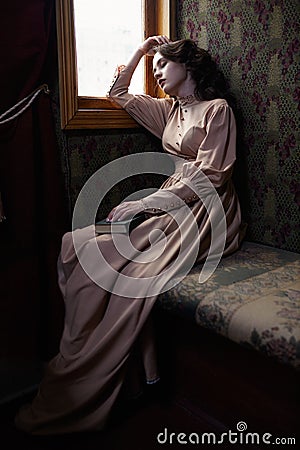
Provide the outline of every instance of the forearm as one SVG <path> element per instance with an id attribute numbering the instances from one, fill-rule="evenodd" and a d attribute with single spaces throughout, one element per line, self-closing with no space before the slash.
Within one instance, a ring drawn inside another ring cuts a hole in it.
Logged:
<path id="1" fill-rule="evenodd" d="M 138 64 L 143 56 L 146 55 L 153 56 L 154 53 L 153 48 L 159 45 L 170 42 L 166 36 L 150 36 L 142 43 L 139 46 L 133 54 L 122 71 L 116 74 L 111 87 L 109 91 L 108 96 L 123 107 L 133 96 L 127 92 L 131 81 L 132 76 Z"/>
<path id="2" fill-rule="evenodd" d="M 132 98 L 132 94 L 129 94 L 128 89 L 130 85 L 131 79 L 134 72 L 141 59 L 144 55 L 144 53 L 139 47 L 134 53 L 130 59 L 121 71 L 115 75 L 112 86 L 110 88 L 108 95 L 113 101 L 117 102 L 120 106 L 124 107 L 125 104 Z"/>
<path id="3" fill-rule="evenodd" d="M 183 174 L 180 180 L 167 188 L 163 188 L 148 196 L 143 199 L 143 207 L 147 212 L 158 213 L 162 211 L 167 211 L 181 207 L 184 204 L 190 204 L 198 200 L 205 201 L 209 198 L 220 194 L 217 194 L 222 191 L 222 187 L 226 185 L 231 176 L 232 170 L 231 166 L 223 170 L 219 171 L 212 167 L 197 167 L 197 164 L 189 162 L 183 165 Z"/>
<path id="4" fill-rule="evenodd" d="M 158 214 L 163 212 L 167 212 L 181 207 L 185 204 L 189 204 L 195 201 L 199 198 L 192 189 L 186 185 L 182 183 L 168 188 L 160 189 L 153 194 L 142 199 L 143 210 L 147 213 Z"/>

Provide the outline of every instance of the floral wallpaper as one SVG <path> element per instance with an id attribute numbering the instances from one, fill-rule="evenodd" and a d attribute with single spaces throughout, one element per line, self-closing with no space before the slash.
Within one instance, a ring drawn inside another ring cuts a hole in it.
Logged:
<path id="1" fill-rule="evenodd" d="M 299 218 L 300 196 L 300 68 L 300 0 L 179 0 L 177 14 L 178 38 L 190 38 L 196 40 L 199 45 L 209 50 L 218 62 L 229 80 L 239 106 L 238 122 L 241 126 L 243 135 L 239 150 L 245 160 L 244 173 L 239 173 L 240 178 L 247 177 L 247 194 L 239 193 L 246 198 L 249 225 L 248 236 L 251 240 L 299 252 L 300 248 L 300 222 Z"/>
<path id="2" fill-rule="evenodd" d="M 162 150 L 160 142 L 149 134 L 143 131 L 131 130 L 120 131 L 108 130 L 101 132 L 100 130 L 95 132 L 90 131 L 86 132 L 67 133 L 61 141 L 61 147 L 63 150 L 63 169 L 65 173 L 66 185 L 71 215 L 78 195 L 85 183 L 98 169 L 117 158 L 131 154 L 143 152 L 158 152 Z M 157 187 L 161 185 L 163 178 L 158 175 L 150 174 L 138 175 L 127 178 L 113 187 L 105 197 L 99 206 L 98 215 L 99 220 L 105 218 L 111 209 L 132 193 L 138 190 L 143 189 Z"/>

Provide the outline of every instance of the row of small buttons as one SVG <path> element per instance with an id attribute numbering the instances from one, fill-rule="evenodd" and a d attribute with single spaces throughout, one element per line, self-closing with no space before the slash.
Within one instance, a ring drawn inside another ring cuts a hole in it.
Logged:
<path id="1" fill-rule="evenodd" d="M 151 211 L 155 213 L 159 212 L 166 211 L 170 208 L 174 208 L 175 206 L 174 202 L 173 204 L 172 202 L 169 207 L 169 205 L 165 205 L 165 207 L 163 208 L 152 208 Z M 187 203 L 198 198 L 197 195 L 193 194 L 195 195 L 188 197 L 185 199 L 184 200 L 185 203 Z M 180 206 L 182 202 L 178 201 L 176 203 L 176 206 Z"/>
<path id="2" fill-rule="evenodd" d="M 186 120 L 184 118 L 184 117 L 181 116 L 180 119 L 182 121 Z M 180 125 L 176 125 L 178 126 L 176 127 L 180 129 Z M 180 137 L 182 136 L 181 133 L 178 133 Z M 179 142 L 176 142 L 176 145 L 179 145 Z M 187 111 L 185 108 L 184 112 L 187 113 Z"/>

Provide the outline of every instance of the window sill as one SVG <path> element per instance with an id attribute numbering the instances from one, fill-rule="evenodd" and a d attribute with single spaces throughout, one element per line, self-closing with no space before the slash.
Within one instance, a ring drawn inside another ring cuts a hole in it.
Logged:
<path id="1" fill-rule="evenodd" d="M 64 130 L 77 129 L 114 129 L 118 128 L 122 129 L 127 128 L 139 128 L 140 126 L 124 109 L 107 99 L 83 97 L 78 98 L 78 107 L 73 108 L 73 110 L 68 112 L 68 118 L 65 118 L 65 122 Z"/>

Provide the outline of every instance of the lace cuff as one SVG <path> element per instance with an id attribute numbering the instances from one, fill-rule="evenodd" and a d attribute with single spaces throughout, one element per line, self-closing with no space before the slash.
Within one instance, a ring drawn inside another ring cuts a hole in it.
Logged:
<path id="1" fill-rule="evenodd" d="M 111 83 L 107 92 L 107 97 L 109 97 L 112 89 L 119 77 L 120 73 L 124 70 L 126 66 L 124 65 L 118 65 L 116 69 Z"/>

